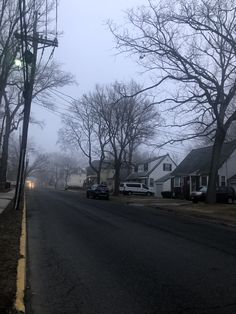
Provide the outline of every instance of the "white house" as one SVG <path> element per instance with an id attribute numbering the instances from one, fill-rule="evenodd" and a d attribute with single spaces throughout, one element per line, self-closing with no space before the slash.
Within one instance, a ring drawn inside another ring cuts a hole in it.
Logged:
<path id="1" fill-rule="evenodd" d="M 133 173 L 130 174 L 126 179 L 126 181 L 139 182 L 146 184 L 155 194 L 157 196 L 161 196 L 160 192 L 162 191 L 157 190 L 157 186 L 155 183 L 157 180 L 169 174 L 176 168 L 176 164 L 175 163 L 167 153 L 166 155 L 148 159 L 142 162 L 135 165 Z M 169 191 L 170 189 L 170 182 L 169 184 Z"/>
<path id="2" fill-rule="evenodd" d="M 196 191 L 200 186 L 207 186 L 210 168 L 211 159 L 212 151 L 212 146 L 211 146 L 201 148 L 192 150 L 186 157 L 172 173 L 172 191 L 176 196 L 180 195 L 181 197 L 188 198 L 192 191 Z M 218 176 L 217 185 L 220 186 L 232 185 L 236 190 L 236 140 L 230 142 L 224 143 L 221 154 L 220 159 L 220 165 L 218 171 Z"/>
<path id="3" fill-rule="evenodd" d="M 67 186 L 70 188 L 82 188 L 84 185 L 86 178 L 86 171 L 83 169 L 79 168 L 77 172 L 70 175 L 68 180 L 67 182 Z"/>

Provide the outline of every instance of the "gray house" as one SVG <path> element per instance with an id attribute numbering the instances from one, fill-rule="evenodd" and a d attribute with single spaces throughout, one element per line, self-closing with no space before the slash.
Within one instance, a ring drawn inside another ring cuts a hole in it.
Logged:
<path id="1" fill-rule="evenodd" d="M 191 192 L 197 190 L 201 186 L 207 186 L 208 182 L 210 167 L 212 151 L 212 146 L 210 146 L 192 150 L 180 164 L 176 168 L 172 173 L 172 191 L 175 196 L 182 196 L 180 197 L 188 198 Z M 217 185 L 220 186 L 233 185 L 236 189 L 236 140 L 224 144 L 222 150 L 218 172 L 218 176 Z"/>

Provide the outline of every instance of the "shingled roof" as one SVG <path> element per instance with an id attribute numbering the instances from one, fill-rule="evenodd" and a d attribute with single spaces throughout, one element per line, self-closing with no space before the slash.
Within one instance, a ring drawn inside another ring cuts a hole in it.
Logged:
<path id="1" fill-rule="evenodd" d="M 210 165 L 212 152 L 212 147 L 214 146 L 207 146 L 209 147 L 205 147 L 192 150 L 186 157 L 172 173 L 172 175 L 177 176 L 183 176 L 191 174 L 208 174 L 210 169 Z M 223 144 L 220 160 L 220 162 L 219 169 L 225 161 L 226 161 L 236 148 L 236 140 L 226 143 Z"/>
<path id="2" fill-rule="evenodd" d="M 158 161 L 157 162 L 150 170 L 141 172 L 135 172 L 130 174 L 126 179 L 129 180 L 133 180 L 137 179 L 144 178 L 148 177 L 159 165 L 167 156 L 170 156 L 167 154 L 165 155 L 148 159 L 141 163 L 141 162 L 136 164 L 139 165 L 147 163 L 150 163 L 154 161 Z"/>

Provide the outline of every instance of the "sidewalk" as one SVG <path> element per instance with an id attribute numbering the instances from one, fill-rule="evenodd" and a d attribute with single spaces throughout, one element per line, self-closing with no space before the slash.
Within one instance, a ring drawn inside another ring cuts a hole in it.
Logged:
<path id="1" fill-rule="evenodd" d="M 0 214 L 5 210 L 11 201 L 12 200 L 14 199 L 15 193 L 15 189 L 13 189 L 8 192 L 0 192 Z"/>

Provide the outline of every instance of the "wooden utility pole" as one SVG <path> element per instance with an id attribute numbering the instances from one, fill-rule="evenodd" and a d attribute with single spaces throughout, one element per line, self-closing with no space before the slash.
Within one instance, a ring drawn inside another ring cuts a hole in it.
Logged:
<path id="1" fill-rule="evenodd" d="M 21 144 L 20 151 L 20 157 L 18 169 L 15 197 L 15 209 L 19 209 L 20 200 L 24 189 L 25 177 L 25 160 L 27 145 L 28 131 L 30 116 L 32 98 L 35 79 L 36 68 L 37 60 L 37 52 L 39 48 L 39 44 L 43 44 L 43 47 L 47 47 L 51 46 L 56 47 L 58 46 L 57 40 L 52 41 L 45 38 L 39 37 L 37 30 L 37 23 L 38 15 L 35 11 L 35 15 L 33 31 L 33 35 L 25 37 L 23 33 L 18 34 L 18 33 L 15 34 L 16 38 L 21 39 L 23 38 L 26 42 L 32 42 L 32 53 L 28 50 L 25 51 L 25 56 L 23 56 L 25 59 L 26 67 L 31 64 L 30 74 L 26 76 L 26 80 L 24 83 L 24 89 L 23 93 L 24 101 L 24 112 L 23 123 Z M 27 59 L 27 56 L 30 56 L 30 60 Z"/>

